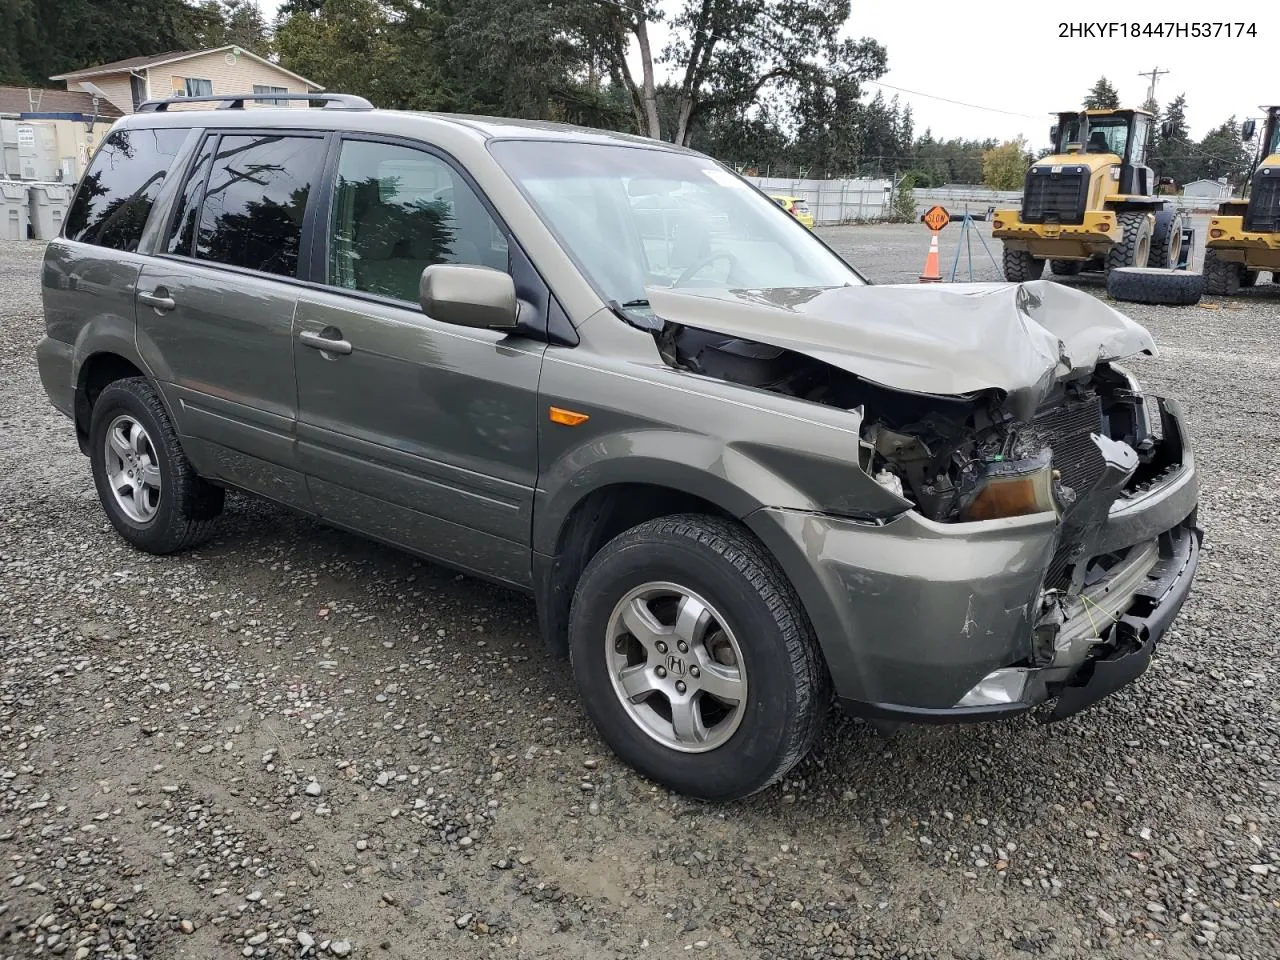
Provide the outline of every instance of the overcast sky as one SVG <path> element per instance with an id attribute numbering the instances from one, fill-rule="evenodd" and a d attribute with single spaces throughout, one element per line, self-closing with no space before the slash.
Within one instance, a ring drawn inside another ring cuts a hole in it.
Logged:
<path id="1" fill-rule="evenodd" d="M 1046 144 L 1051 112 L 1077 109 L 1088 88 L 1104 74 L 1118 90 L 1124 106 L 1138 106 L 1145 100 L 1149 80 L 1138 73 L 1158 68 L 1169 72 L 1159 77 L 1155 94 L 1163 106 L 1179 93 L 1186 93 L 1191 134 L 1197 139 L 1230 116 L 1255 116 L 1261 103 L 1280 102 L 1280 79 L 1267 86 L 1280 42 L 1280 2 L 1214 4 L 1199 0 L 1165 0 L 1158 4 L 1087 5 L 943 0 L 854 0 L 847 35 L 872 37 L 887 49 L 889 69 L 880 80 L 886 99 L 896 93 L 913 107 L 917 135 L 929 126 L 937 138 L 965 137 L 1009 139 L 1023 134 L 1033 148 Z M 1192 23 L 1218 16 L 1256 25 L 1256 35 L 1191 38 L 1059 37 L 1062 19 L 1073 15 L 1140 23 Z M 270 19 L 280 0 L 258 0 Z M 664 0 L 668 10 L 677 7 L 680 0 Z M 661 29 L 654 45 L 661 49 Z"/>

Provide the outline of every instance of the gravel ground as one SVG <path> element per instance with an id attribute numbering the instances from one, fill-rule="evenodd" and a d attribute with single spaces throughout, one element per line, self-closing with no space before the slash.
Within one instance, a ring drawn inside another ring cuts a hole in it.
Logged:
<path id="1" fill-rule="evenodd" d="M 531 602 L 242 497 L 231 498 L 217 540 L 197 552 L 160 560 L 128 549 L 106 524 L 70 426 L 48 406 L 36 373 L 39 245 L 4 243 L 0 255 L 0 957 L 148 958 L 301 957 L 477 958 L 748 957 L 1016 958 L 1153 957 L 1275 958 L 1280 937 L 1280 742 L 1275 657 L 1280 451 L 1271 417 L 1280 404 L 1279 287 L 1190 309 L 1131 308 L 1155 333 L 1165 355 L 1133 365 L 1148 384 L 1185 400 L 1203 473 L 1202 514 L 1208 533 L 1197 589 L 1145 677 L 1096 709 L 1052 727 L 1025 720 L 976 727 L 907 729 L 889 742 L 836 714 L 818 751 L 777 788 L 734 806 L 701 806 L 655 788 L 614 761 L 582 717 L 566 667 L 540 650 Z M 914 280 L 925 250 L 919 226 L 824 230 L 877 280 Z"/>

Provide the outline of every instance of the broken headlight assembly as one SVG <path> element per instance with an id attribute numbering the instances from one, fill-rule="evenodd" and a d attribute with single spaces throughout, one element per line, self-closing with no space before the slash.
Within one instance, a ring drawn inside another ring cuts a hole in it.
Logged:
<path id="1" fill-rule="evenodd" d="M 1052 467 L 1051 451 L 1044 449 L 1035 456 L 1019 460 L 1000 459 L 978 464 L 975 468 L 980 474 L 970 495 L 959 511 L 958 519 L 967 522 L 1022 516 L 1044 512 L 1059 513 L 1064 492 Z"/>
<path id="2" fill-rule="evenodd" d="M 1053 461 L 1052 449 L 1030 433 L 1025 437 L 1009 423 L 987 422 L 977 427 L 973 409 L 962 417 L 933 417 L 897 430 L 875 423 L 864 433 L 864 465 L 878 483 L 913 502 L 924 517 L 941 522 L 972 522 L 1045 513 L 1061 516 L 1074 500 L 1074 492 L 1063 484 Z"/>

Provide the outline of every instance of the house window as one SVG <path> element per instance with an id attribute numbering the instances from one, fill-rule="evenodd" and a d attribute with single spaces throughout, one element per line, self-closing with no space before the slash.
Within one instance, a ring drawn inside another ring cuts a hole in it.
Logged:
<path id="1" fill-rule="evenodd" d="M 189 97 L 204 96 L 211 96 L 213 92 L 211 80 L 196 78 L 184 78 L 184 94 Z"/>
<path id="2" fill-rule="evenodd" d="M 290 93 L 287 87 L 283 87 L 259 84 L 253 84 L 253 93 L 265 95 L 274 94 L 282 95 Z M 280 105 L 284 105 L 287 101 L 272 99 L 264 99 L 262 102 L 269 104 Z"/>

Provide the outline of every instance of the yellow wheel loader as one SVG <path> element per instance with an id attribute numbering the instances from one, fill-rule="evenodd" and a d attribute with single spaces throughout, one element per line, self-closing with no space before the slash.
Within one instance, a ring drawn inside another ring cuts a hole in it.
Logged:
<path id="1" fill-rule="evenodd" d="M 1156 177 L 1146 161 L 1153 115 L 1141 110 L 1115 109 L 1058 113 L 1058 123 L 1050 129 L 1053 153 L 1033 163 L 1026 177 L 1021 208 L 995 211 L 992 235 L 1002 241 L 1004 275 L 1011 282 L 1039 279 L 1047 260 L 1054 275 L 1067 276 L 1098 269 L 1109 274 L 1117 268 L 1138 267 L 1185 268 L 1192 238 L 1189 220 L 1156 192 Z"/>
<path id="2" fill-rule="evenodd" d="M 1254 286 L 1260 274 L 1270 270 L 1273 282 L 1280 283 L 1280 106 L 1263 107 L 1265 118 L 1258 166 L 1250 180 L 1248 198 L 1229 200 L 1221 204 L 1217 215 L 1210 220 L 1203 267 L 1206 292 L 1219 295 L 1234 295 L 1242 287 Z M 1251 140 L 1256 130 L 1256 121 L 1247 120 L 1242 130 L 1244 140 Z"/>

